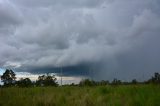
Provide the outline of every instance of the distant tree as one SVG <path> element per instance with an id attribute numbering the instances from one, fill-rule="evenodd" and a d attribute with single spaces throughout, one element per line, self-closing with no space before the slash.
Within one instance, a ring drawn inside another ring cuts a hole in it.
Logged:
<path id="1" fill-rule="evenodd" d="M 86 79 L 82 80 L 81 80 L 79 84 L 81 86 L 92 86 L 96 85 L 96 82 L 92 80 Z"/>
<path id="2" fill-rule="evenodd" d="M 147 81 L 147 83 L 151 83 L 160 84 L 160 74 L 156 72 L 152 78 Z"/>
<path id="3" fill-rule="evenodd" d="M 17 86 L 22 87 L 31 87 L 33 85 L 32 81 L 28 78 L 23 78 L 25 79 L 21 78 L 20 80 L 16 82 Z"/>
<path id="4" fill-rule="evenodd" d="M 109 81 L 101 80 L 103 81 L 100 81 L 98 85 L 103 85 L 101 86 L 105 85 L 108 85 L 109 83 Z"/>
<path id="5" fill-rule="evenodd" d="M 138 83 L 136 79 L 133 79 L 131 83 L 133 84 L 137 84 Z"/>
<path id="6" fill-rule="evenodd" d="M 57 80 L 53 74 L 53 76 L 49 75 L 47 75 L 45 81 L 45 86 L 57 86 L 56 80 Z"/>
<path id="7" fill-rule="evenodd" d="M 77 86 L 73 83 L 71 83 L 70 86 Z"/>
<path id="8" fill-rule="evenodd" d="M 129 85 L 130 83 L 131 82 L 127 82 L 125 81 L 121 83 L 124 85 Z"/>
<path id="9" fill-rule="evenodd" d="M 119 80 L 115 78 L 114 78 L 111 84 L 114 85 L 118 85 L 122 84 L 121 80 Z"/>
<path id="10" fill-rule="evenodd" d="M 37 82 L 36 80 L 36 85 L 39 86 L 44 86 L 45 80 L 45 75 L 41 75 L 43 76 L 39 76 Z"/>
<path id="11" fill-rule="evenodd" d="M 15 78 L 16 74 L 11 70 L 7 69 L 6 70 L 1 77 L 2 82 L 4 82 L 4 86 L 10 86 L 14 85 L 16 77 Z"/>
<path id="12" fill-rule="evenodd" d="M 49 74 L 45 75 L 39 76 L 37 82 L 36 80 L 36 85 L 39 86 L 57 86 L 58 85 L 56 81 L 57 79 L 56 80 L 55 75 L 50 75 Z"/>
<path id="13" fill-rule="evenodd" d="M 155 74 L 153 79 L 155 83 L 160 83 L 160 74 L 159 73 L 155 73 Z"/>

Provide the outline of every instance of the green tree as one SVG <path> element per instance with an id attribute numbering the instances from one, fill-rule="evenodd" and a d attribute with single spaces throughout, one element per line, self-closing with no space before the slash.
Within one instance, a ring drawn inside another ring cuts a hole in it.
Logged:
<path id="1" fill-rule="evenodd" d="M 50 75 L 49 74 L 45 75 L 39 76 L 37 82 L 36 80 L 36 85 L 39 86 L 57 86 L 58 85 L 56 81 L 57 79 L 56 80 L 55 75 Z"/>
<path id="2" fill-rule="evenodd" d="M 11 70 L 7 69 L 6 70 L 1 77 L 2 82 L 4 82 L 4 86 L 10 86 L 14 85 L 16 77 L 15 78 L 16 74 Z"/>
<path id="3" fill-rule="evenodd" d="M 107 81 L 103 80 L 99 82 L 99 85 L 104 86 L 104 85 L 108 85 L 109 83 L 109 81 Z"/>
<path id="4" fill-rule="evenodd" d="M 16 82 L 17 86 L 22 87 L 31 87 L 33 85 L 32 81 L 28 78 L 23 78 L 25 79 L 21 78 L 20 80 Z"/>
<path id="5" fill-rule="evenodd" d="M 96 85 L 96 82 L 92 80 L 86 79 L 82 80 L 81 80 L 79 84 L 81 86 L 92 86 Z"/>
<path id="6" fill-rule="evenodd" d="M 132 84 L 137 84 L 138 83 L 136 79 L 133 79 L 131 83 Z"/>
<path id="7" fill-rule="evenodd" d="M 152 78 L 147 81 L 147 83 L 151 83 L 160 84 L 160 74 L 156 72 Z"/>
<path id="8" fill-rule="evenodd" d="M 122 84 L 121 80 L 119 80 L 115 78 L 114 78 L 111 84 L 114 85 L 118 85 Z"/>

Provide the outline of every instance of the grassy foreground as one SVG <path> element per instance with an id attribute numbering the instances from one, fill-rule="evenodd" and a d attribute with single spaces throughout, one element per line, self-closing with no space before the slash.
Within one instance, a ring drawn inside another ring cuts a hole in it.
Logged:
<path id="1" fill-rule="evenodd" d="M 24 88 L 15 88 L 17 87 L 11 88 L 0 88 L 0 106 L 160 106 L 160 86 L 158 85 L 122 85 L 120 86 L 107 86 L 87 87 L 44 87 Z"/>

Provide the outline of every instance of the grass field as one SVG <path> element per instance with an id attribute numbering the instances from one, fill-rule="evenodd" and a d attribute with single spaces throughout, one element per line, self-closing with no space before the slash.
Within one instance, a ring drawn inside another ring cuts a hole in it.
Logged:
<path id="1" fill-rule="evenodd" d="M 158 85 L 122 85 L 118 86 L 107 86 L 87 87 L 70 87 L 72 86 L 66 87 L 44 87 L 24 88 L 15 88 L 17 87 L 9 88 L 0 88 L 0 106 L 160 106 L 160 86 Z"/>

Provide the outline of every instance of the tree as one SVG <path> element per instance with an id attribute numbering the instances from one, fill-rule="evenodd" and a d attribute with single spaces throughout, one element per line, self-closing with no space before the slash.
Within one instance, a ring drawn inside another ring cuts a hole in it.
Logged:
<path id="1" fill-rule="evenodd" d="M 7 69 L 6 70 L 1 77 L 2 82 L 4 82 L 4 86 L 12 86 L 15 82 L 16 76 L 15 78 L 16 74 L 11 70 Z"/>
<path id="2" fill-rule="evenodd" d="M 45 79 L 45 86 L 57 86 L 56 80 L 57 80 L 53 74 L 53 76 L 47 75 Z"/>
<path id="3" fill-rule="evenodd" d="M 160 74 L 159 73 L 155 73 L 155 74 L 153 79 L 155 83 L 160 83 Z"/>
<path id="4" fill-rule="evenodd" d="M 81 80 L 79 84 L 81 86 L 92 86 L 96 85 L 96 82 L 92 80 L 86 79 L 82 80 Z"/>
<path id="5" fill-rule="evenodd" d="M 24 78 L 26 79 L 21 78 L 18 82 L 17 80 L 17 84 L 16 82 L 17 86 L 22 87 L 31 87 L 33 85 L 31 80 L 28 78 Z"/>
<path id="6" fill-rule="evenodd" d="M 131 83 L 132 84 L 137 84 L 138 83 L 136 79 L 133 79 Z"/>
<path id="7" fill-rule="evenodd" d="M 45 75 L 41 75 L 43 76 L 39 76 L 37 82 L 36 80 L 36 85 L 39 86 L 44 86 Z"/>
<path id="8" fill-rule="evenodd" d="M 152 78 L 147 81 L 147 83 L 151 83 L 160 84 L 160 74 L 156 72 Z"/>
<path id="9" fill-rule="evenodd" d="M 49 74 L 45 75 L 39 76 L 37 82 L 36 80 L 36 85 L 39 86 L 57 86 L 58 85 L 56 81 L 57 79 L 56 80 L 55 75 L 50 75 Z"/>
<path id="10" fill-rule="evenodd" d="M 121 80 L 119 80 L 115 78 L 114 78 L 111 84 L 114 85 L 120 85 L 122 83 Z"/>
<path id="11" fill-rule="evenodd" d="M 109 81 L 107 81 L 103 80 L 99 82 L 99 85 L 104 86 L 104 85 L 108 85 L 109 83 Z"/>

